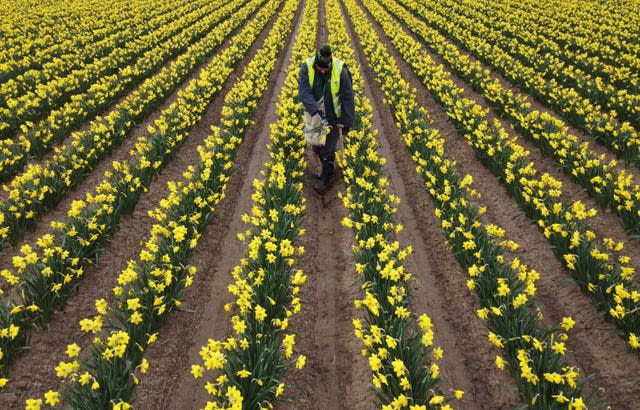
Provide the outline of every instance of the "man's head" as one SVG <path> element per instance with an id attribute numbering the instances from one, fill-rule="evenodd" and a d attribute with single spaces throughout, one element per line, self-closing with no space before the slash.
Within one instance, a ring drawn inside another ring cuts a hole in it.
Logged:
<path id="1" fill-rule="evenodd" d="M 332 56 L 330 44 L 326 43 L 321 46 L 316 55 L 315 62 L 317 67 L 319 71 L 323 74 L 329 71 L 329 68 L 332 61 Z"/>

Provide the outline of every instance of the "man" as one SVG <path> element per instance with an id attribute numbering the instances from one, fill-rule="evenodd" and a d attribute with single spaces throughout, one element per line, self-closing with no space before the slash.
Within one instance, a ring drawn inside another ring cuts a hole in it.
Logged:
<path id="1" fill-rule="evenodd" d="M 333 59 L 330 45 L 325 43 L 318 51 L 315 57 L 310 57 L 301 65 L 298 86 L 299 98 L 307 112 L 313 116 L 317 115 L 327 120 L 331 129 L 323 146 L 313 146 L 314 151 L 318 156 L 322 165 L 322 169 L 314 186 L 318 192 L 323 193 L 329 187 L 335 164 L 335 154 L 340 126 L 344 136 L 353 125 L 355 106 L 351 75 L 343 60 Z"/>

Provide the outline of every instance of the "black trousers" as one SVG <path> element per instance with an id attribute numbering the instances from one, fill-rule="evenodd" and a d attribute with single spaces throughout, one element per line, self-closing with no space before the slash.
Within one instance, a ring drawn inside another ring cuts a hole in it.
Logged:
<path id="1" fill-rule="evenodd" d="M 339 135 L 339 131 L 338 126 L 334 124 L 331 127 L 331 131 L 327 135 L 325 145 L 321 146 L 314 146 L 313 149 L 316 154 L 322 157 L 332 160 L 335 158 L 335 153 L 337 145 Z M 344 127 L 342 132 L 343 136 L 347 134 L 350 128 Z"/>

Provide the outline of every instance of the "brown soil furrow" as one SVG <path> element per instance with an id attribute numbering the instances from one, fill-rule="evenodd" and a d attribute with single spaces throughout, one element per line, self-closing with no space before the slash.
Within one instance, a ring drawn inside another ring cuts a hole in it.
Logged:
<path id="1" fill-rule="evenodd" d="M 299 261 L 299 266 L 309 277 L 302 291 L 303 308 L 298 318 L 291 326 L 298 336 L 298 350 L 308 356 L 307 364 L 302 371 L 292 372 L 288 378 L 291 386 L 288 390 L 286 401 L 278 408 L 287 409 L 374 409 L 374 396 L 369 390 L 370 373 L 365 360 L 360 354 L 361 345 L 353 334 L 352 319 L 359 316 L 353 305 L 353 300 L 359 297 L 357 277 L 351 258 L 346 252 L 352 245 L 352 233 L 339 224 L 347 213 L 337 195 L 337 191 L 344 191 L 344 183 L 338 170 L 333 185 L 322 197 L 311 188 L 315 180 L 316 165 L 311 165 L 306 175 L 304 192 L 307 199 L 307 211 L 304 224 L 305 234 L 302 241 L 306 253 Z M 309 150 L 309 163 L 315 164 L 315 155 Z"/>
<path id="2" fill-rule="evenodd" d="M 323 195 L 317 194 L 312 187 L 316 180 L 314 175 L 320 167 L 317 157 L 310 148 L 306 154 L 309 165 L 305 178 L 304 194 L 307 199 L 307 210 L 303 226 L 306 232 L 301 242 L 306 251 L 297 266 L 308 275 L 308 281 L 301 292 L 303 307 L 298 319 L 292 323 L 292 329 L 297 335 L 298 350 L 308 356 L 307 365 L 300 371 L 290 373 L 286 380 L 290 386 L 285 392 L 286 396 L 279 409 L 359 409 L 366 410 L 374 408 L 374 398 L 369 389 L 370 374 L 366 361 L 360 354 L 361 345 L 353 333 L 352 319 L 358 315 L 352 302 L 359 297 L 356 273 L 351 259 L 346 253 L 353 241 L 351 232 L 340 225 L 340 221 L 347 213 L 336 194 L 345 189 L 339 169 L 334 177 L 334 185 Z M 324 0 L 319 1 L 318 35 L 316 39 L 316 46 L 323 44 L 328 38 Z"/>
<path id="3" fill-rule="evenodd" d="M 244 254 L 245 245 L 236 239 L 236 234 L 246 229 L 241 216 L 251 210 L 253 189 L 252 180 L 257 177 L 263 164 L 269 160 L 268 145 L 271 125 L 276 119 L 276 103 L 286 75 L 286 69 L 291 53 L 290 46 L 296 34 L 304 4 L 301 4 L 294 22 L 294 29 L 285 46 L 286 53 L 281 54 L 275 67 L 282 67 L 273 73 L 268 83 L 273 84 L 259 104 L 256 123 L 247 131 L 246 139 L 235 162 L 236 167 L 228 188 L 226 205 L 220 209 L 203 234 L 191 263 L 198 268 L 198 273 L 185 296 L 184 304 L 194 312 L 188 313 L 184 312 L 168 321 L 160 335 L 157 344 L 150 347 L 147 356 L 150 363 L 150 370 L 139 387 L 135 402 L 138 409 L 156 409 L 160 408 L 183 409 L 204 406 L 208 397 L 206 392 L 190 373 L 192 364 L 200 363 L 199 350 L 211 338 L 218 339 L 225 338 L 229 331 L 229 314 L 224 311 L 224 305 L 232 301 L 232 297 L 227 291 L 227 286 L 232 280 L 230 272 Z"/>
<path id="4" fill-rule="evenodd" d="M 161 199 L 165 197 L 167 192 L 166 187 L 167 182 L 182 178 L 181 174 L 187 166 L 196 162 L 200 158 L 195 148 L 201 144 L 210 132 L 210 127 L 218 121 L 220 111 L 224 103 L 224 98 L 242 72 L 238 69 L 232 74 L 219 94 L 212 102 L 202 119 L 192 130 L 182 146 L 150 187 L 147 193 L 143 193 L 133 215 L 122 218 L 119 229 L 102 253 L 98 264 L 85 269 L 85 277 L 80 285 L 78 294 L 71 298 L 64 310 L 55 312 L 51 321 L 51 332 L 43 331 L 33 331 L 30 343 L 30 351 L 16 361 L 10 371 L 10 383 L 0 396 L 0 408 L 21 408 L 24 404 L 24 400 L 36 394 L 41 394 L 42 390 L 59 384 L 53 368 L 63 358 L 61 354 L 68 343 L 75 341 L 82 346 L 90 345 L 91 337 L 81 332 L 78 324 L 79 320 L 95 313 L 94 301 L 99 298 L 112 299 L 111 289 L 115 284 L 116 274 L 126 267 L 128 260 L 137 258 L 140 247 L 144 242 L 154 221 L 147 216 L 147 211 L 156 207 Z M 265 30 L 250 49 L 244 61 L 250 61 L 264 41 L 267 31 Z M 232 199 L 221 202 L 221 215 L 227 207 L 233 210 L 236 205 Z M 215 217 L 210 224 L 224 224 L 227 219 Z M 142 130 L 147 129 L 145 125 L 137 128 Z M 223 44 L 223 49 L 228 46 L 228 41 Z M 241 154 L 238 161 L 243 164 Z M 177 97 L 174 92 L 172 99 Z M 128 154 L 122 151 L 122 156 Z"/>
<path id="5" fill-rule="evenodd" d="M 383 94 L 373 75 L 359 44 L 356 45 L 356 56 L 364 70 L 366 83 L 365 90 L 373 109 L 374 117 L 373 126 L 382 132 L 379 138 L 381 153 L 387 160 L 386 169 L 390 179 L 389 193 L 395 193 L 401 200 L 396 218 L 405 228 L 398 236 L 403 246 L 412 245 L 415 253 L 406 259 L 405 265 L 415 278 L 411 297 L 413 310 L 417 313 L 426 313 L 433 319 L 437 345 L 442 347 L 445 353 L 441 368 L 445 380 L 443 385 L 446 392 L 451 393 L 450 389 L 462 389 L 466 394 L 461 402 L 463 408 L 487 408 L 505 407 L 518 404 L 518 396 L 503 388 L 514 384 L 507 374 L 499 371 L 493 364 L 493 359 L 498 352 L 486 340 L 486 328 L 474 314 L 479 305 L 466 286 L 465 275 L 447 246 L 434 213 L 435 209 L 423 187 L 421 179 L 414 171 L 415 166 L 402 141 L 400 133 L 394 123 L 391 111 L 383 102 Z M 349 26 L 352 41 L 357 38 Z M 450 303 L 453 298 L 457 303 Z"/>
<path id="6" fill-rule="evenodd" d="M 541 273 L 537 298 L 542 307 L 548 325 L 558 325 L 564 315 L 576 319 L 577 325 L 571 332 L 567 345 L 571 350 L 569 360 L 582 369 L 584 375 L 594 375 L 591 386 L 604 387 L 606 398 L 614 408 L 629 408 L 629 404 L 634 402 L 633 394 L 638 391 L 640 364 L 636 355 L 629 352 L 624 339 L 611 333 L 612 326 L 596 314 L 590 300 L 573 281 L 556 258 L 544 237 L 507 194 L 505 189 L 475 156 L 474 152 L 463 137 L 456 132 L 455 127 L 446 114 L 395 50 L 378 25 L 374 22 L 380 37 L 396 60 L 405 80 L 418 90 L 417 101 L 428 109 L 433 118 L 433 125 L 439 129 L 447 140 L 447 153 L 457 160 L 457 169 L 462 174 L 472 174 L 474 181 L 474 186 L 482 195 L 482 203 L 488 207 L 486 221 L 498 224 L 506 229 L 506 236 L 520 244 L 520 249 L 516 254 L 523 262 Z"/>

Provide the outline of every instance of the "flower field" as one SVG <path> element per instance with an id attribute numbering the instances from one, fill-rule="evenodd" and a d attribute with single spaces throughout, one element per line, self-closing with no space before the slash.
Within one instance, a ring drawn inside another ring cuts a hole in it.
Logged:
<path id="1" fill-rule="evenodd" d="M 640 409 L 640 12 L 640 1 L 442 0 L 152 0 L 0 0 L 0 238 L 0 409 L 411 409 Z M 341 139 L 332 187 L 322 195 L 313 189 L 320 162 L 303 137 L 303 106 L 298 100 L 299 67 L 326 41 L 349 69 L 355 96 L 354 127 Z"/>

